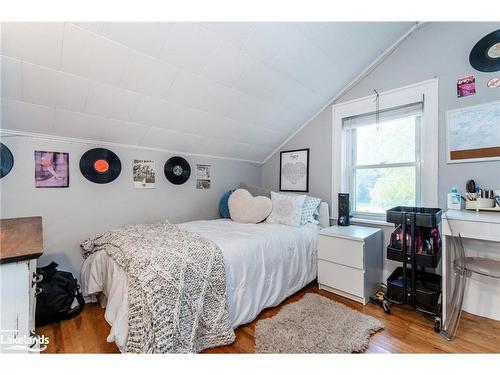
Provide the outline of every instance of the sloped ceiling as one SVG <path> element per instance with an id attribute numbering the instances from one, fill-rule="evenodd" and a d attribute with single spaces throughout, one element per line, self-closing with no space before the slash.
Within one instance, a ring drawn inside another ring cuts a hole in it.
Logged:
<path id="1" fill-rule="evenodd" d="M 6 129 L 105 142 L 121 143 L 169 150 L 184 153 L 195 153 L 261 162 L 280 144 L 412 26 L 411 22 L 389 23 L 130 23 L 2 23 L 1 67 L 2 128 Z"/>

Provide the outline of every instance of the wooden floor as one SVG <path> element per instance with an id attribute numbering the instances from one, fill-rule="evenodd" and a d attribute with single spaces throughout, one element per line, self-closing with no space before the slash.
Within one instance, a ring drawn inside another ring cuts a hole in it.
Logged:
<path id="1" fill-rule="evenodd" d="M 315 284 L 310 284 L 275 308 L 267 309 L 260 314 L 255 321 L 236 329 L 236 340 L 232 345 L 210 349 L 205 353 L 254 353 L 255 341 L 254 337 L 256 321 L 270 317 L 278 313 L 282 305 L 301 299 L 305 293 L 317 293 L 342 303 L 352 308 L 377 318 L 384 323 L 385 328 L 371 337 L 368 353 L 500 353 L 500 322 L 472 315 L 464 312 L 462 318 L 456 338 L 452 342 L 447 341 L 433 331 L 433 321 L 426 318 L 419 312 L 398 306 L 394 307 L 391 315 L 386 315 L 381 308 L 372 304 L 365 306 L 327 292 L 319 290 Z M 107 343 L 106 338 L 109 333 L 109 326 L 104 318 L 104 310 L 97 304 L 88 304 L 80 315 L 73 319 L 50 325 L 37 329 L 37 333 L 46 335 L 51 340 L 45 353 L 118 353 L 119 351 L 114 343 Z"/>

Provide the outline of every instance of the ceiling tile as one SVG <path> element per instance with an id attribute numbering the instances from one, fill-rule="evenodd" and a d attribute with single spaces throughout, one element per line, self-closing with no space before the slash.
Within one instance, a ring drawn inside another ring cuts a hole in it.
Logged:
<path id="1" fill-rule="evenodd" d="M 178 104 L 168 102 L 160 99 L 149 97 L 142 97 L 133 115 L 132 120 L 134 122 L 162 128 L 174 128 L 178 120 L 179 106 Z"/>
<path id="2" fill-rule="evenodd" d="M 61 70 L 84 77 L 90 77 L 94 57 L 93 54 L 96 38 L 95 34 L 93 34 L 85 30 L 70 23 L 65 25 L 61 62 Z"/>
<path id="3" fill-rule="evenodd" d="M 196 153 L 200 154 L 205 152 L 204 145 L 208 140 L 208 138 L 194 135 L 189 135 L 174 131 L 155 127 L 151 127 L 143 138 L 142 143 L 143 146 L 169 150 L 173 151 L 191 153 Z"/>
<path id="4" fill-rule="evenodd" d="M 271 63 L 282 51 L 295 43 L 297 38 L 300 37 L 293 27 L 293 23 L 271 22 L 262 22 L 256 24 L 250 37 L 247 42 L 243 45 L 242 50 L 258 59 L 267 63 Z"/>
<path id="5" fill-rule="evenodd" d="M 71 24 L 67 24 L 65 29 L 63 49 L 61 61 L 61 68 L 63 71 L 102 82 L 117 85 L 121 83 L 125 74 L 125 68 L 132 57 L 132 50 L 87 30 Z"/>
<path id="6" fill-rule="evenodd" d="M 101 136 L 107 125 L 107 120 L 101 117 L 78 112 L 56 109 L 55 114 L 55 118 L 53 130 L 54 133 L 65 137 L 92 140 L 101 140 Z"/>
<path id="7" fill-rule="evenodd" d="M 270 129 L 260 128 L 254 125 L 239 122 L 234 120 L 209 113 L 186 107 L 182 107 L 179 112 L 178 121 L 175 122 L 174 129 L 180 132 L 216 138 L 232 142 L 238 142 L 247 144 L 247 146 L 255 143 L 270 146 L 274 146 L 278 140 L 283 139 L 283 133 L 279 133 Z"/>
<path id="8" fill-rule="evenodd" d="M 279 56 L 274 60 L 273 65 L 278 71 L 282 71 L 294 78 L 301 83 L 321 93 L 325 93 L 325 91 L 330 91 L 329 83 L 325 83 L 325 81 L 330 81 L 328 78 L 334 79 L 338 74 L 339 71 L 335 65 L 319 47 L 310 43 L 304 38 L 283 50 Z"/>
<path id="9" fill-rule="evenodd" d="M 44 106 L 6 99 L 2 99 L 1 104 L 2 111 L 1 112 L 1 127 L 5 129 L 46 134 L 50 134 L 54 121 L 54 109 L 46 106 Z"/>
<path id="10" fill-rule="evenodd" d="M 64 24 L 51 22 L 2 22 L 2 54 L 15 58 L 55 69 L 59 68 L 61 53 L 62 39 Z"/>
<path id="11" fill-rule="evenodd" d="M 89 89 L 89 81 L 85 79 L 73 75 L 27 63 L 22 63 L 23 81 L 23 97 L 25 101 L 32 103 L 50 106 L 75 111 L 82 111 L 86 100 Z"/>
<path id="12" fill-rule="evenodd" d="M 281 103 L 287 94 L 296 83 L 287 77 L 257 61 L 248 66 L 242 73 L 241 79 L 237 88 L 242 91 L 258 98 L 275 103 Z"/>
<path id="13" fill-rule="evenodd" d="M 171 102 L 180 104 L 197 109 L 219 114 L 225 111 L 232 106 L 234 96 L 242 94 L 234 90 L 206 79 L 202 76 L 181 71 L 175 80 L 171 88 L 166 95 L 165 99 Z"/>
<path id="14" fill-rule="evenodd" d="M 199 25 L 213 31 L 217 36 L 230 43 L 239 49 L 247 42 L 253 32 L 255 27 L 255 23 L 245 22 L 206 22 Z"/>
<path id="15" fill-rule="evenodd" d="M 22 65 L 20 61 L 3 56 L 0 57 L 1 75 L 1 96 L 5 98 L 17 100 L 22 100 Z"/>
<path id="16" fill-rule="evenodd" d="M 93 32 L 98 34 L 102 34 L 103 31 L 106 24 L 107 23 L 101 22 L 73 22 L 71 23 L 75 25 Z"/>
<path id="17" fill-rule="evenodd" d="M 172 65 L 138 52 L 134 52 L 129 60 L 125 65 L 125 70 L 123 79 L 120 85 L 121 87 L 148 95 L 158 97 L 165 97 L 175 78 L 178 73 L 178 69 Z"/>
<path id="18" fill-rule="evenodd" d="M 164 42 L 171 30 L 173 25 L 172 23 L 148 22 L 110 22 L 108 23 L 102 23 L 99 32 L 109 38 L 125 45 L 133 49 L 154 57 L 159 57 Z"/>
<path id="19" fill-rule="evenodd" d="M 142 140 L 149 128 L 148 126 L 143 125 L 119 120 L 109 119 L 104 127 L 103 127 L 101 135 L 101 140 L 105 142 L 109 142 L 125 144 L 131 144 L 136 145 L 140 144 Z"/>
<path id="20" fill-rule="evenodd" d="M 241 82 L 242 73 L 248 69 L 253 63 L 252 58 L 249 59 L 249 55 L 243 53 L 238 49 L 230 44 L 225 43 L 221 43 L 218 48 L 208 59 L 204 68 L 200 74 L 209 79 L 222 84 L 232 87 L 238 87 Z"/>
<path id="21" fill-rule="evenodd" d="M 216 51 L 219 41 L 211 32 L 199 26 L 195 23 L 186 23 L 174 23 L 171 31 L 167 36 L 160 55 L 162 59 L 174 65 L 195 73 L 200 73 L 203 69 L 210 56 Z"/>
<path id="22" fill-rule="evenodd" d="M 108 118 L 112 118 L 127 121 L 131 120 L 133 114 L 142 96 L 133 92 L 102 83 L 96 82 L 92 82 L 90 88 L 89 93 L 84 112 Z"/>

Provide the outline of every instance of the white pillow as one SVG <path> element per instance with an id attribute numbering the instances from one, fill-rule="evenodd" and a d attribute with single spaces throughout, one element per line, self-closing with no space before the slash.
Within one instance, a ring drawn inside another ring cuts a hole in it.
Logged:
<path id="1" fill-rule="evenodd" d="M 293 226 L 299 226 L 301 221 L 302 208 L 306 195 L 292 195 L 279 193 L 271 191 L 272 211 L 266 221 L 268 223 L 283 224 Z"/>
<path id="2" fill-rule="evenodd" d="M 271 212 L 272 208 L 271 200 L 267 197 L 261 196 L 254 197 L 246 190 L 242 189 L 238 189 L 229 196 L 228 205 L 231 219 L 236 222 L 243 223 L 259 223 L 265 220 Z"/>

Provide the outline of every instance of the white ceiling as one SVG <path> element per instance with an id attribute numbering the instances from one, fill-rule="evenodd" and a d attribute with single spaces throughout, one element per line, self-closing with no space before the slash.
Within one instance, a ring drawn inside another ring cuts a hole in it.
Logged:
<path id="1" fill-rule="evenodd" d="M 321 108 L 336 94 L 412 26 L 412 22 L 376 23 L 130 23 L 2 23 L 1 68 L 2 128 L 7 129 L 98 141 L 137 145 L 181 152 L 203 154 L 261 162 L 281 143 Z"/>

